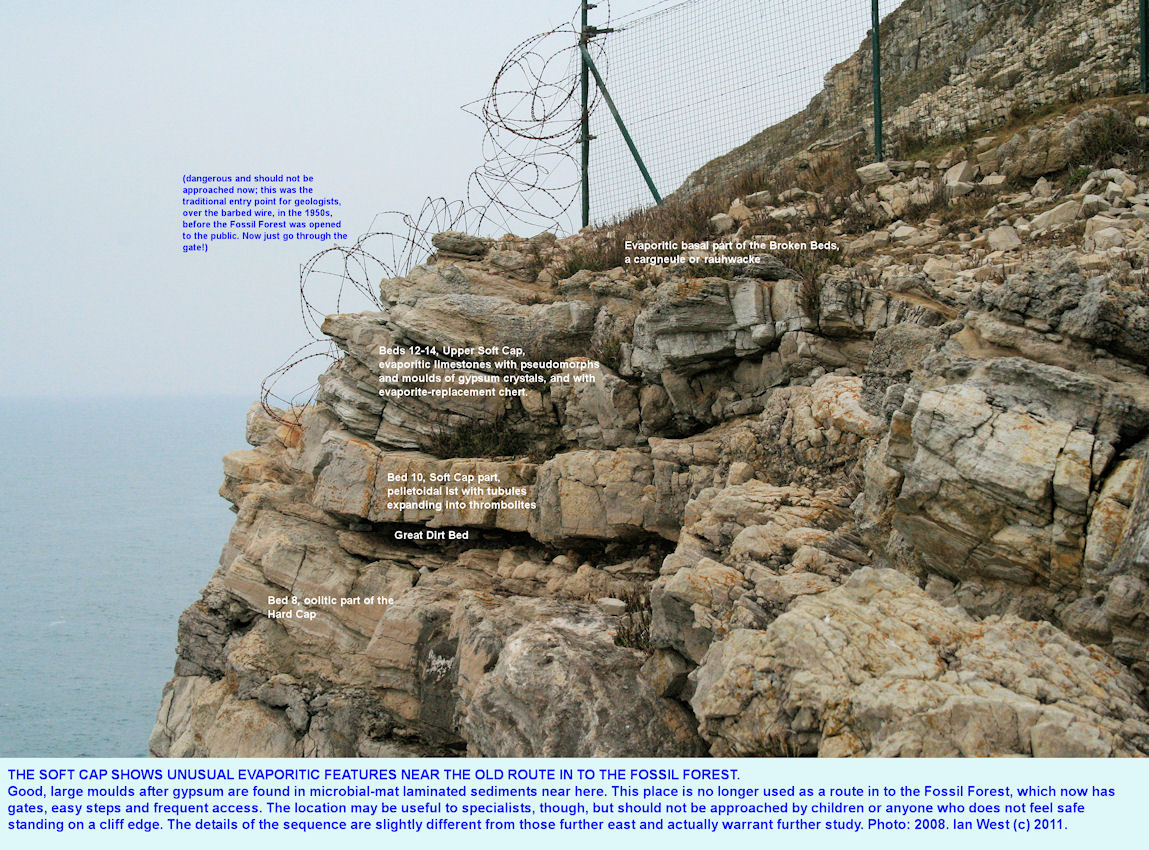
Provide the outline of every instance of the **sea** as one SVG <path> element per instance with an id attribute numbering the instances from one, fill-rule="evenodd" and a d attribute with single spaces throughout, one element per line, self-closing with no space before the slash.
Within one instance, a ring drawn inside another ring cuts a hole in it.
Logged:
<path id="1" fill-rule="evenodd" d="M 244 420 L 251 398 L 112 398 L 81 400 L 0 399 L 0 688 L 0 757 L 144 757 L 164 684 L 173 673 L 178 618 L 214 573 L 234 515 L 219 494 L 224 453 L 244 447 Z"/>

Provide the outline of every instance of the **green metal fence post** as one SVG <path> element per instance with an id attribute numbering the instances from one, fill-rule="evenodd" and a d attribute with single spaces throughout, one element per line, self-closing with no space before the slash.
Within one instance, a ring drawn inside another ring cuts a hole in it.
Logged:
<path id="1" fill-rule="evenodd" d="M 1149 93 L 1149 0 L 1140 0 L 1140 93 L 1144 94 Z"/>
<path id="2" fill-rule="evenodd" d="M 589 80 L 586 60 L 580 56 L 581 130 L 580 144 L 581 148 L 581 215 L 582 227 L 587 227 L 590 222 L 590 214 L 589 147 L 590 143 L 588 102 L 589 98 Z M 591 6 L 587 0 L 581 0 L 581 26 L 579 40 L 580 49 L 584 49 L 588 39 L 588 11 Z"/>
<path id="3" fill-rule="evenodd" d="M 663 201 L 638 151 L 636 146 L 625 125 L 594 62 L 585 46 L 580 46 L 584 61 L 591 72 L 616 123 L 654 199 L 659 206 L 663 205 Z"/>
<path id="4" fill-rule="evenodd" d="M 880 23 L 879 0 L 872 0 L 872 68 L 873 90 L 874 132 L 874 151 L 875 161 L 879 162 L 883 160 L 881 83 L 880 62 Z M 1147 1 L 1142 0 L 1143 4 Z"/>

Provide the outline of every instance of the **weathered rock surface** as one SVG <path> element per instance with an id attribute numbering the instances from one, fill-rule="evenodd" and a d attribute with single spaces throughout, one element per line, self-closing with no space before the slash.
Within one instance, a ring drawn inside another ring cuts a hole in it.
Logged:
<path id="1" fill-rule="evenodd" d="M 682 704 L 662 698 L 639 673 L 645 654 L 615 645 L 609 634 L 609 623 L 589 609 L 541 619 L 537 612 L 547 604 L 523 600 L 531 609 L 508 612 L 505 606 L 488 602 L 479 609 L 465 608 L 456 624 L 460 642 L 460 673 L 464 705 L 461 726 L 473 755 L 570 757 L 574 755 L 612 757 L 702 755 L 705 746 L 696 734 L 693 718 Z"/>
<path id="2" fill-rule="evenodd" d="M 343 354 L 321 377 L 316 403 L 280 412 L 253 405 L 246 424 L 249 448 L 226 455 L 221 493 L 237 514 L 215 575 L 181 617 L 174 679 L 166 686 L 150 746 L 155 756 L 419 756 L 970 755 L 1149 755 L 1149 270 L 1149 178 L 1134 135 L 1149 117 L 1149 100 L 1130 98 L 1083 104 L 1018 129 L 950 147 L 933 161 L 897 160 L 844 172 L 854 188 L 838 195 L 813 184 L 833 152 L 807 150 L 802 186 L 776 186 L 735 200 L 716 222 L 736 240 L 828 232 L 844 249 L 826 256 L 780 255 L 701 277 L 673 268 L 570 269 L 617 233 L 487 239 L 451 231 L 432 239 L 437 253 L 402 277 L 381 281 L 377 310 L 328 316 L 322 328 Z M 939 130 L 956 112 L 920 89 L 901 105 Z M 954 14 L 976 29 L 1011 13 L 964 0 Z M 912 2 L 925 13 L 926 46 L 951 31 L 937 4 Z M 1056 5 L 1042 50 L 1054 46 L 1075 14 Z M 1081 68 L 1109 68 L 1114 60 L 1103 43 Z M 895 38 L 891 56 L 907 76 L 917 73 Z M 982 44 L 990 57 L 1009 52 L 996 33 Z M 960 73 L 950 84 L 959 103 L 972 86 Z M 1095 153 L 1107 133 L 1125 141 L 1108 154 Z M 1039 103 L 1049 91 L 1024 83 L 1017 91 Z M 827 91 L 810 114 L 849 93 Z M 987 71 L 976 51 L 957 64 Z M 853 59 L 830 77 L 857 72 Z"/>
<path id="3" fill-rule="evenodd" d="M 1114 660 L 1071 640 L 1051 626 L 996 616 L 978 622 L 958 610 L 941 608 L 905 576 L 891 570 L 862 569 L 837 590 L 801 598 L 764 631 L 738 630 L 712 647 L 692 677 L 696 682 L 691 704 L 715 755 L 924 756 L 990 756 L 994 755 L 1075 756 L 1142 755 L 1149 753 L 1149 717 L 1140 700 L 1140 684 Z"/>

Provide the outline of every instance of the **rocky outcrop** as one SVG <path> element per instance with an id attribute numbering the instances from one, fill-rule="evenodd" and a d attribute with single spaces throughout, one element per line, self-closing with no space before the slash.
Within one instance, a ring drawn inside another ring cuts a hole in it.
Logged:
<path id="1" fill-rule="evenodd" d="M 1149 750 L 1149 716 L 1140 699 L 1141 685 L 1114 660 L 1074 642 L 1051 626 L 996 615 L 979 622 L 957 609 L 941 607 L 901 573 L 864 568 L 853 574 L 844 586 L 821 595 L 806 595 L 764 631 L 738 630 L 711 649 L 693 675 L 696 685 L 691 704 L 715 755 L 792 755 L 913 757 L 1029 755 L 1047 757 L 1145 755 Z"/>
<path id="2" fill-rule="evenodd" d="M 1120 0 L 1036 2 L 1032 0 L 907 0 L 881 21 L 883 128 L 886 152 L 896 151 L 905 139 L 947 138 L 1002 125 L 1014 118 L 1062 103 L 1070 92 L 1079 98 L 1133 93 L 1137 82 L 1137 8 Z M 852 56 L 828 71 L 823 90 L 800 112 L 690 174 L 679 193 L 687 195 L 706 186 L 715 186 L 752 170 L 771 171 L 778 163 L 818 168 L 821 152 L 843 145 L 860 144 L 868 149 L 873 137 L 872 94 L 872 51 L 868 36 Z M 1008 175 L 1034 177 L 1062 169 L 1098 125 L 1086 121 L 1074 126 L 1071 136 L 1051 139 L 1038 127 L 1017 143 L 1024 151 Z M 885 163 L 870 164 L 865 178 L 871 185 L 890 181 L 894 174 Z M 996 170 L 981 163 L 983 175 Z"/>
<path id="3" fill-rule="evenodd" d="M 800 186 L 741 200 L 730 208 L 731 240 L 767 239 L 779 229 L 826 227 L 836 248 L 783 249 L 767 262 L 728 265 L 725 276 L 698 276 L 684 265 L 570 271 L 602 235 L 485 239 L 452 232 L 435 237 L 436 254 L 405 277 L 382 281 L 380 310 L 330 316 L 322 327 L 344 354 L 323 374 L 315 403 L 287 410 L 251 407 L 246 448 L 225 457 L 222 492 L 237 514 L 216 574 L 180 619 L 178 657 L 150 743 L 155 756 L 252 756 L 1141 755 L 1149 753 L 1149 288 L 1149 181 L 1131 129 L 1149 124 L 1149 102 L 1138 98 L 1083 108 L 1001 137 L 949 148 L 929 163 L 886 163 L 835 213 Z M 1073 140 L 1113 127 L 1125 142 L 1104 157 Z"/>
<path id="4" fill-rule="evenodd" d="M 617 646 L 610 636 L 611 621 L 601 614 L 548 611 L 554 605 L 533 600 L 516 609 L 489 601 L 460 609 L 460 689 L 467 707 L 460 724 L 471 755 L 629 757 L 638 752 L 651 756 L 703 755 L 704 745 L 696 733 L 693 717 L 682 704 L 662 698 L 639 672 L 643 660 L 638 653 Z"/>

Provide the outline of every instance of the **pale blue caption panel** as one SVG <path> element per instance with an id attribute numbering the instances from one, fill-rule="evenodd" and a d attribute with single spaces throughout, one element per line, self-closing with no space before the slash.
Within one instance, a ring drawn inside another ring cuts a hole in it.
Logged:
<path id="1" fill-rule="evenodd" d="M 255 836 L 300 844 L 336 834 L 383 833 L 394 838 L 418 836 L 421 847 L 454 846 L 462 839 L 472 844 L 585 846 L 587 839 L 612 845 L 649 837 L 672 847 L 718 836 L 761 841 L 796 838 L 813 847 L 845 839 L 864 847 L 1016 843 L 1024 832 L 1044 848 L 1103 840 L 1128 840 L 1139 834 L 1149 768 L 1144 760 L 868 760 L 840 761 L 790 760 L 247 760 L 181 761 L 5 759 L 5 846 L 36 847 L 113 844 L 118 847 L 201 845 L 205 838 L 239 843 Z"/>

